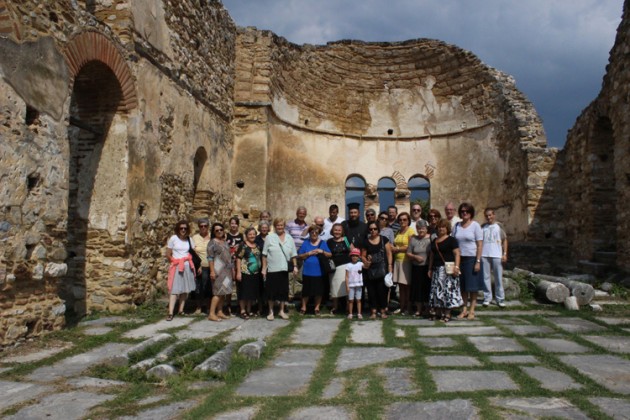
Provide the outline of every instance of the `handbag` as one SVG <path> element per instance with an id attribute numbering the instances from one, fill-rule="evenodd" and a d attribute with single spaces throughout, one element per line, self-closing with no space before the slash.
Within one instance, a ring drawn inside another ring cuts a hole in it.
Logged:
<path id="1" fill-rule="evenodd" d="M 386 259 L 384 246 L 382 237 L 380 240 L 380 249 L 378 253 L 372 254 L 372 258 L 368 272 L 371 278 L 376 279 L 385 277 L 387 273 L 386 271 L 385 260 Z"/>
<path id="2" fill-rule="evenodd" d="M 327 276 L 335 272 L 336 271 L 336 267 L 333 260 L 329 258 L 325 255 L 322 253 L 318 254 L 317 255 L 317 256 L 322 274 L 322 276 Z"/>
<path id="3" fill-rule="evenodd" d="M 284 256 L 287 261 L 287 265 L 288 269 L 286 270 L 290 273 L 293 272 L 294 268 L 294 265 L 291 258 L 287 258 L 286 252 L 285 254 L 282 243 L 279 242 L 279 246 Z"/>
<path id="4" fill-rule="evenodd" d="M 389 288 L 393 287 L 393 277 L 392 273 L 387 273 L 384 278 L 384 283 L 387 288 Z"/>
<path id="5" fill-rule="evenodd" d="M 190 240 L 190 237 L 188 237 L 189 249 L 189 253 L 191 254 L 193 263 L 195 268 L 195 273 L 201 266 L 201 262 L 202 260 L 194 249 L 193 250 L 192 244 Z"/>
<path id="6" fill-rule="evenodd" d="M 454 273 L 454 269 L 455 263 L 453 262 L 446 262 L 439 248 L 439 243 L 436 241 L 435 245 L 438 252 L 444 264 L 446 274 L 451 275 L 455 274 Z"/>

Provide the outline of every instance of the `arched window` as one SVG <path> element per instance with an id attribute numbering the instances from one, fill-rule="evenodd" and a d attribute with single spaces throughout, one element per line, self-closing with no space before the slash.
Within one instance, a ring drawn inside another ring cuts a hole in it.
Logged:
<path id="1" fill-rule="evenodd" d="M 347 205 L 350 203 L 356 202 L 360 204 L 360 210 L 361 220 L 363 220 L 364 204 L 365 199 L 364 197 L 366 184 L 365 180 L 361 177 L 357 175 L 351 175 L 347 180 L 345 185 L 346 189 L 345 194 L 345 218 L 348 219 L 347 209 Z"/>
<path id="2" fill-rule="evenodd" d="M 428 179 L 420 175 L 416 175 L 411 177 L 408 183 L 408 188 L 410 191 L 410 203 L 417 203 L 421 204 L 423 211 L 423 215 L 427 216 L 430 209 L 430 183 Z"/>
<path id="3" fill-rule="evenodd" d="M 395 205 L 395 192 L 396 184 L 393 179 L 388 177 L 384 177 L 379 180 L 377 186 L 378 197 L 379 203 L 379 207 L 380 211 L 386 211 L 389 206 Z"/>

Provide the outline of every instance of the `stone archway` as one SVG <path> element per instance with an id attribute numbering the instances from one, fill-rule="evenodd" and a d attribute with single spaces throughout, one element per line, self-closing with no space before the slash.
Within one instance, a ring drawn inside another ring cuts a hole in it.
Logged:
<path id="1" fill-rule="evenodd" d="M 131 74 L 122 56 L 111 42 L 101 34 L 90 32 L 76 36 L 66 49 L 66 58 L 72 73 L 72 89 L 68 130 L 69 152 L 69 181 L 67 234 L 68 274 L 60 289 L 60 295 L 65 301 L 70 314 L 82 315 L 93 309 L 121 309 L 132 300 L 130 283 L 132 265 L 128 258 L 126 239 L 128 205 L 127 182 L 128 147 L 127 140 L 127 111 L 134 108 L 137 102 Z"/>

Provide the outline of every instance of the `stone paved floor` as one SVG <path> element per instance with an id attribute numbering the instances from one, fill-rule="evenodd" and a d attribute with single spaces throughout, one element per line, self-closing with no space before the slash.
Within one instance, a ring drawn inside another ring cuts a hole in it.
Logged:
<path id="1" fill-rule="evenodd" d="M 523 418 L 630 418 L 630 314 L 616 312 L 598 317 L 584 310 L 572 316 L 550 310 L 525 310 L 522 306 L 502 311 L 480 310 L 476 321 L 453 321 L 448 324 L 410 318 L 392 317 L 386 321 L 348 320 L 342 317 L 302 317 L 293 313 L 289 321 L 233 318 L 216 324 L 199 317 L 180 317 L 171 322 L 112 317 L 85 322 L 49 343 L 45 340 L 0 353 L 0 417 L 14 419 L 45 418 L 51 419 L 112 418 L 145 419 L 198 418 L 242 419 L 260 418 L 341 419 L 374 418 L 398 419 Z M 235 355 L 227 376 L 177 377 L 177 370 L 189 363 L 199 363 L 200 348 L 185 355 L 171 356 L 175 344 L 214 342 L 235 343 L 237 348 L 246 341 L 265 340 L 262 359 L 251 361 Z M 147 344 L 147 356 L 138 366 L 177 366 L 155 370 L 172 378 L 134 376 L 98 377 L 103 372 L 131 372 L 133 353 Z M 84 339 L 93 344 L 77 352 Z M 117 370 L 105 370 L 102 365 L 114 365 Z"/>

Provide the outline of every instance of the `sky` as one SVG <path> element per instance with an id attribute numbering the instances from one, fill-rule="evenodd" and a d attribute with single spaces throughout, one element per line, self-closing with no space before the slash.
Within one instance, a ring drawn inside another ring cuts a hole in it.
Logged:
<path id="1" fill-rule="evenodd" d="M 269 0 L 222 0 L 237 25 L 268 29 L 296 44 L 320 44 L 345 39 L 379 42 L 390 42 L 421 38 L 437 39 L 471 51 L 486 64 L 514 77 L 517 87 L 529 98 L 542 118 L 550 147 L 563 148 L 567 133 L 583 109 L 598 95 L 623 10 L 623 0 Z"/>

